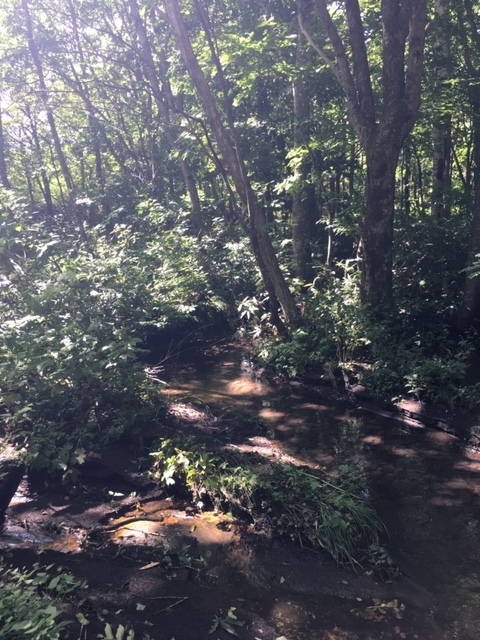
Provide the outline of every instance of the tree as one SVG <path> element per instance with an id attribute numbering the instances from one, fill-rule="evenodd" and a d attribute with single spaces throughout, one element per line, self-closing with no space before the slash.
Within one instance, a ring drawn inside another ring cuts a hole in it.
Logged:
<path id="1" fill-rule="evenodd" d="M 359 0 L 344 0 L 329 8 L 327 0 L 316 0 L 315 4 L 322 24 L 333 51 L 333 57 L 320 47 L 307 29 L 302 27 L 306 36 L 323 61 L 330 66 L 345 95 L 350 122 L 363 148 L 366 164 L 365 205 L 361 226 L 362 292 L 365 303 L 377 311 L 391 306 L 393 299 L 392 274 L 392 254 L 394 219 L 395 174 L 399 156 L 403 143 L 415 124 L 420 106 L 427 10 L 427 0 L 383 0 L 380 8 L 382 31 L 380 80 L 377 81 L 380 69 L 375 68 L 367 49 L 367 42 L 375 39 L 372 32 L 366 34 Z M 337 7 L 341 12 L 341 17 L 346 19 L 347 30 L 343 31 L 335 23 L 332 13 Z M 375 72 L 375 86 L 380 86 L 382 95 L 376 95 L 372 78 Z"/>
<path id="2" fill-rule="evenodd" d="M 46 115 L 53 141 L 55 151 L 68 192 L 68 204 L 77 221 L 80 234 L 85 240 L 85 232 L 82 218 L 80 217 L 76 203 L 76 188 L 73 181 L 71 173 L 58 132 L 52 108 L 49 103 L 47 87 L 41 59 L 37 44 L 35 40 L 32 21 L 29 4 L 28 0 L 22 0 L 22 8 L 25 22 L 28 47 L 37 73 L 40 95 L 45 107 Z"/>
<path id="3" fill-rule="evenodd" d="M 449 209 L 451 174 L 451 113 L 448 103 L 448 82 L 450 78 L 451 51 L 449 39 L 449 14 L 446 0 L 435 0 L 436 20 L 436 40 L 435 44 L 436 62 L 436 105 L 433 127 L 432 193 L 431 200 L 432 216 L 437 222 L 448 215 Z"/>
<path id="4" fill-rule="evenodd" d="M 146 28 L 139 11 L 137 0 L 128 0 L 132 18 L 139 41 L 139 48 L 145 74 L 151 89 L 157 107 L 159 122 L 164 131 L 171 149 L 175 150 L 177 146 L 176 141 L 177 137 L 172 124 L 172 92 L 167 80 L 163 89 L 157 73 L 151 47 Z M 192 170 L 187 159 L 179 153 L 178 164 L 189 196 L 192 213 L 193 228 L 197 236 L 201 234 L 203 226 L 200 199 Z"/>
<path id="5" fill-rule="evenodd" d="M 469 269 L 477 263 L 480 252 L 480 75 L 478 66 L 480 59 L 480 15 L 477 9 L 470 0 L 460 0 L 457 5 L 457 20 L 463 54 L 463 58 L 468 75 L 467 80 L 467 92 L 471 109 L 472 133 L 473 177 L 473 198 L 471 223 L 467 262 L 467 274 L 464 287 L 462 302 L 458 311 L 457 323 L 460 330 L 464 330 L 469 327 L 478 316 L 480 311 L 480 275 L 470 273 Z"/>
<path id="6" fill-rule="evenodd" d="M 293 127 L 294 149 L 293 155 L 294 171 L 294 187 L 292 207 L 292 237 L 296 274 L 298 278 L 304 282 L 309 282 L 313 279 L 311 242 L 314 226 L 314 217 L 316 206 L 314 188 L 309 180 L 312 162 L 308 148 L 311 137 L 311 129 L 309 125 L 310 109 L 309 89 L 302 74 L 303 67 L 308 61 L 310 56 L 306 48 L 307 44 L 304 33 L 300 30 L 297 36 L 296 59 L 296 75 L 293 86 L 294 123 Z M 310 11 L 309 4 L 304 0 L 298 0 L 297 11 L 304 16 L 300 19 L 303 23 L 308 22 Z"/>
<path id="7" fill-rule="evenodd" d="M 265 215 L 252 187 L 247 171 L 236 129 L 232 117 L 227 116 L 231 111 L 231 104 L 227 90 L 226 83 L 222 81 L 223 74 L 219 59 L 215 60 L 217 71 L 219 75 L 227 120 L 225 124 L 216 102 L 215 95 L 209 85 L 191 45 L 187 29 L 177 0 L 166 0 L 165 4 L 170 25 L 191 80 L 194 85 L 224 162 L 231 174 L 238 196 L 248 212 L 249 232 L 252 248 L 269 295 L 271 310 L 275 318 L 277 302 L 281 305 L 286 324 L 292 330 L 298 325 L 299 314 L 292 296 L 279 265 L 267 228 Z"/>

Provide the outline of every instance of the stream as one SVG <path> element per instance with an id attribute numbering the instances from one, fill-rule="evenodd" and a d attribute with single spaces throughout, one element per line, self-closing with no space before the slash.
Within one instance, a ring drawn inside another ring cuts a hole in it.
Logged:
<path id="1" fill-rule="evenodd" d="M 197 640 L 196 628 L 206 628 L 205 638 L 228 638 L 228 634 L 207 635 L 213 616 L 233 605 L 244 618 L 258 621 L 237 630 L 239 639 L 339 640 L 477 640 L 480 636 L 480 453 L 460 446 L 457 440 L 445 432 L 411 426 L 336 399 L 331 390 L 294 383 L 269 382 L 255 371 L 247 352 L 240 344 L 228 343 L 189 352 L 164 368 L 159 392 L 170 404 L 170 414 L 182 429 L 205 430 L 210 438 L 220 437 L 231 448 L 334 473 L 338 465 L 349 464 L 366 473 L 365 498 L 373 504 L 386 528 L 385 543 L 403 578 L 392 584 L 377 583 L 373 577 L 349 572 L 322 556 L 280 540 L 254 547 L 222 513 L 196 512 L 186 505 L 171 500 L 161 487 L 140 483 L 133 492 L 129 482 L 136 481 L 131 455 L 119 444 L 108 450 L 108 460 L 93 458 L 84 465 L 84 479 L 68 496 L 62 488 L 56 494 L 34 495 L 24 486 L 9 506 L 7 525 L 0 538 L 0 546 L 22 552 L 61 553 L 76 576 L 88 579 L 100 602 L 126 612 L 135 625 L 150 624 L 167 640 Z M 148 559 L 157 544 L 168 551 L 183 547 L 209 560 L 205 572 L 210 582 L 207 587 L 186 581 L 188 570 L 169 576 Z M 172 591 L 179 594 L 178 617 L 164 613 L 165 609 L 149 615 L 151 600 L 172 598 Z M 147 623 L 138 608 L 139 597 L 146 606 Z M 131 562 L 131 553 L 138 554 L 143 567 Z M 109 493 L 107 499 L 97 497 L 98 492 Z"/>
<path id="2" fill-rule="evenodd" d="M 480 638 L 480 556 L 479 533 L 480 503 L 480 453 L 462 447 L 449 435 L 439 431 L 407 427 L 395 420 L 381 417 L 330 399 L 318 390 L 289 384 L 271 384 L 256 376 L 248 356 L 241 348 L 231 345 L 228 349 L 213 350 L 169 371 L 167 380 L 169 385 L 164 394 L 181 408 L 182 398 L 196 399 L 199 403 L 224 403 L 255 415 L 267 425 L 267 442 L 252 437 L 253 449 L 271 448 L 300 459 L 306 464 L 328 468 L 345 462 L 365 469 L 369 482 L 369 495 L 388 531 L 390 553 L 402 571 L 434 596 L 433 618 L 444 638 L 470 640 Z"/>

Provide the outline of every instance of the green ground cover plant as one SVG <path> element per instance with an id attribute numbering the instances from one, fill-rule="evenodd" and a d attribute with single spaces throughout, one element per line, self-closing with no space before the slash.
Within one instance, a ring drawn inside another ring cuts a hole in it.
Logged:
<path id="1" fill-rule="evenodd" d="M 382 526 L 373 508 L 362 495 L 362 479 L 357 471 L 347 466 L 341 467 L 337 476 L 333 477 L 323 472 L 315 472 L 288 464 L 277 464 L 233 456 L 226 453 L 210 453 L 192 440 L 178 439 L 165 439 L 151 455 L 153 459 L 151 474 L 156 481 L 167 486 L 179 484 L 188 488 L 198 506 L 202 507 L 209 503 L 217 507 L 247 513 L 254 519 L 262 514 L 266 514 L 276 532 L 311 548 L 321 548 L 327 550 L 337 563 L 355 568 L 369 556 L 368 547 L 380 547 L 379 538 Z"/>
<path id="2" fill-rule="evenodd" d="M 50 565 L 41 568 L 37 562 L 31 569 L 21 569 L 11 567 L 2 560 L 0 564 L 0 629 L 2 637 L 9 640 L 59 640 L 64 637 L 68 622 L 61 619 L 62 607 L 62 601 L 86 589 L 86 584 L 75 581 L 72 575 L 64 571 L 62 567 Z"/>

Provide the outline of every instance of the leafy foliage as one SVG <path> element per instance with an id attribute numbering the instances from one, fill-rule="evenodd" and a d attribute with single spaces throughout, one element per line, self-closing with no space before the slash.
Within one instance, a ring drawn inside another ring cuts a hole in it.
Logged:
<path id="1" fill-rule="evenodd" d="M 0 294 L 0 392 L 4 408 L 3 419 L 8 437 L 23 450 L 27 466 L 62 470 L 67 478 L 75 465 L 83 460 L 86 451 L 124 434 L 135 436 L 144 425 L 162 416 L 162 404 L 139 359 L 141 342 L 148 329 L 165 327 L 193 315 L 201 304 L 206 304 L 204 275 L 195 265 L 195 244 L 186 236 L 173 231 L 159 234 L 156 226 L 169 214 L 152 202 L 142 203 L 136 223 L 116 225 L 107 233 L 101 226 L 91 231 L 88 244 L 77 246 L 73 239 L 32 221 L 19 203 L 6 200 L 0 219 L 4 261 Z"/>
<path id="2" fill-rule="evenodd" d="M 29 570 L 9 567 L 1 560 L 0 565 L 0 627 L 2 631 L 2 636 L 11 640 L 59 640 L 64 636 L 65 628 L 69 623 L 59 620 L 61 612 L 61 601 L 86 587 L 85 583 L 78 583 L 59 566 L 53 572 L 53 564 L 43 568 L 36 564 Z"/>
<path id="3" fill-rule="evenodd" d="M 334 478 L 322 473 L 312 472 L 291 465 L 275 464 L 253 465 L 247 460 L 229 460 L 227 455 L 212 455 L 191 441 L 166 439 L 162 441 L 158 450 L 152 453 L 154 462 L 151 473 L 155 480 L 168 486 L 178 482 L 188 488 L 199 506 L 204 506 L 206 498 L 217 505 L 248 512 L 254 518 L 262 513 L 266 514 L 279 534 L 285 535 L 302 544 L 326 549 L 337 562 L 355 567 L 369 546 L 377 547 L 381 526 L 373 509 L 362 496 L 362 482 L 357 472 L 352 467 L 342 466 L 339 476 Z"/>
<path id="4" fill-rule="evenodd" d="M 476 381 L 467 382 L 478 335 L 473 330 L 459 339 L 452 334 L 450 315 L 443 304 L 443 298 L 434 297 L 438 286 L 438 274 L 430 277 L 432 283 L 425 283 L 423 298 L 419 292 L 411 295 L 408 289 L 403 289 L 404 297 L 400 299 L 398 313 L 383 318 L 373 315 L 362 305 L 358 284 L 358 273 L 354 265 L 344 268 L 342 281 L 334 272 L 326 273 L 322 288 L 311 287 L 306 304 L 308 310 L 305 324 L 286 339 L 266 337 L 257 346 L 258 358 L 286 376 L 302 375 L 306 372 L 322 372 L 331 378 L 337 371 L 356 376 L 376 397 L 393 399 L 407 395 L 423 400 L 451 405 L 458 402 L 473 407 L 479 400 L 479 386 Z"/>

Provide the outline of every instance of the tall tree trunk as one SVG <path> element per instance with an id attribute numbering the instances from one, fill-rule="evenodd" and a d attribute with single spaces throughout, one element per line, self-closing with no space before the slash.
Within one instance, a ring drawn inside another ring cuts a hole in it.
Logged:
<path id="1" fill-rule="evenodd" d="M 473 207 L 468 250 L 467 266 L 470 267 L 479 262 L 480 246 L 480 91 L 477 84 L 470 92 L 473 109 Z M 457 314 L 457 325 L 460 331 L 466 330 L 480 315 L 480 276 L 471 277 L 468 272 L 465 281 L 462 303 Z"/>
<path id="2" fill-rule="evenodd" d="M 308 90 L 302 74 L 302 70 L 310 58 L 307 48 L 307 42 L 303 33 L 300 29 L 297 38 L 296 61 L 296 69 L 297 73 L 293 88 L 294 120 L 293 132 L 294 138 L 294 147 L 299 151 L 299 155 L 295 159 L 294 188 L 292 208 L 292 241 L 296 275 L 302 282 L 311 282 L 313 278 L 311 240 L 314 228 L 315 200 L 315 193 L 313 185 L 309 181 L 312 165 L 311 159 L 305 152 L 305 148 L 311 137 L 311 128 L 308 121 L 310 116 L 310 104 Z M 304 14 L 303 21 L 308 24 L 309 5 L 306 0 L 298 0 L 298 11 Z"/>
<path id="3" fill-rule="evenodd" d="M 0 106 L 0 181 L 2 185 L 5 189 L 11 189 L 11 184 L 8 177 L 6 158 L 6 150 L 2 116 L 1 103 Z"/>
<path id="4" fill-rule="evenodd" d="M 480 60 L 480 25 L 474 11 L 474 6 L 471 0 L 463 0 L 462 4 L 457 4 L 457 24 L 460 36 L 460 41 L 463 51 L 463 61 L 471 79 L 468 88 L 469 98 L 472 111 L 472 123 L 471 144 L 472 150 L 471 159 L 467 163 L 465 182 L 467 193 L 473 181 L 473 206 L 467 262 L 467 268 L 474 266 L 478 261 L 477 255 L 480 254 L 480 74 L 478 70 L 478 64 Z M 457 327 L 462 331 L 468 328 L 480 315 L 480 276 L 471 277 L 467 270 L 462 302 L 457 314 Z"/>
<path id="5" fill-rule="evenodd" d="M 233 144 L 237 133 L 230 126 L 230 134 L 223 121 L 213 93 L 193 51 L 177 0 L 165 0 L 168 17 L 184 62 L 202 105 L 221 154 L 232 176 L 236 190 L 249 215 L 251 241 L 257 262 L 266 286 L 271 284 L 274 300 L 270 300 L 271 306 L 279 302 L 289 329 L 295 328 L 299 321 L 299 314 L 278 262 L 271 240 L 268 234 L 265 216 L 261 206 L 254 195 L 239 145 Z"/>
<path id="6" fill-rule="evenodd" d="M 85 104 L 91 104 L 90 93 L 88 87 L 88 80 L 87 65 L 78 27 L 78 22 L 73 0 L 68 0 L 68 4 L 71 21 L 75 47 L 80 62 L 81 78 L 78 78 L 78 88 L 83 95 Z M 105 192 L 105 180 L 99 136 L 99 124 L 93 110 L 87 108 L 88 125 L 92 142 L 92 148 L 95 160 L 95 175 L 102 197 Z"/>
<path id="7" fill-rule="evenodd" d="M 393 293 L 392 284 L 392 256 L 395 182 L 395 177 L 398 155 L 387 158 L 375 145 L 366 157 L 367 174 L 366 179 L 365 210 L 363 218 L 361 234 L 362 280 L 362 289 L 365 300 L 379 312 L 390 307 Z"/>
<path id="8" fill-rule="evenodd" d="M 31 126 L 31 133 L 37 158 L 40 168 L 40 172 L 39 185 L 45 201 L 47 212 L 53 220 L 55 213 L 55 208 L 53 203 L 53 199 L 50 186 L 50 179 L 45 168 L 45 160 L 38 134 L 36 123 L 33 118 L 29 107 L 27 105 L 25 112 Z M 29 174 L 29 170 L 25 173 Z"/>
<path id="9" fill-rule="evenodd" d="M 448 11 L 446 0 L 436 0 L 435 4 L 437 33 L 436 34 L 436 106 L 432 133 L 433 151 L 432 183 L 431 206 L 432 216 L 435 221 L 439 221 L 450 214 L 449 197 L 451 175 L 451 114 L 445 110 L 445 95 L 448 89 L 448 81 L 450 77 L 450 72 L 449 68 L 451 57 L 449 34 L 447 27 Z"/>
<path id="10" fill-rule="evenodd" d="M 137 0 L 128 0 L 132 18 L 139 41 L 144 72 L 151 89 L 158 113 L 159 122 L 165 132 L 170 149 L 175 150 L 177 146 L 176 134 L 172 126 L 170 108 L 156 70 L 152 52 L 145 25 L 141 17 L 137 2 Z M 178 165 L 189 197 L 192 213 L 192 224 L 195 234 L 201 236 L 203 225 L 201 205 L 197 187 L 189 162 L 180 155 L 178 159 Z"/>
<path id="11" fill-rule="evenodd" d="M 365 303 L 376 311 L 383 311 L 391 305 L 393 299 L 392 280 L 392 255 L 395 170 L 402 144 L 413 128 L 419 112 L 423 66 L 427 0 L 382 0 L 382 71 L 380 84 L 382 92 L 380 109 L 372 85 L 372 75 L 367 48 L 368 37 L 365 32 L 359 0 L 347 0 L 337 3 L 345 15 L 348 31 L 343 40 L 332 18 L 327 0 L 314 0 L 319 16 L 334 53 L 334 59 L 314 41 L 305 24 L 300 24 L 307 39 L 325 63 L 329 65 L 345 94 L 349 120 L 366 154 L 367 174 L 365 189 L 365 211 L 361 227 L 362 260 L 362 296 Z"/>
<path id="12" fill-rule="evenodd" d="M 409 141 L 407 141 L 403 148 L 403 165 L 402 186 L 403 208 L 406 218 L 409 218 L 411 214 L 411 180 L 412 176 L 411 163 L 411 151 Z"/>

